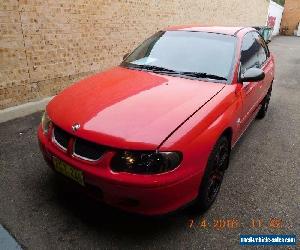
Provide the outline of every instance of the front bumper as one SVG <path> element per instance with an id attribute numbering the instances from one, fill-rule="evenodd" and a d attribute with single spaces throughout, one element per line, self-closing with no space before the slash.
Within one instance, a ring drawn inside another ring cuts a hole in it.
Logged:
<path id="1" fill-rule="evenodd" d="M 95 164 L 87 162 L 74 158 L 58 148 L 48 137 L 44 135 L 40 126 L 38 130 L 38 137 L 41 150 L 45 159 L 49 166 L 53 168 L 52 157 L 55 156 L 74 168 L 82 171 L 84 175 L 84 181 L 87 187 L 93 187 L 93 190 L 97 189 L 100 192 L 92 192 L 92 195 L 106 203 L 115 207 L 128 211 L 146 215 L 156 215 L 165 214 L 178 209 L 196 198 L 198 191 L 200 180 L 200 175 L 185 176 L 183 171 L 174 171 L 157 175 L 140 175 L 125 173 L 116 173 L 111 170 L 109 166 L 110 160 L 114 153 L 109 151 L 103 156 L 99 164 Z M 90 188 L 84 189 L 89 193 Z"/>

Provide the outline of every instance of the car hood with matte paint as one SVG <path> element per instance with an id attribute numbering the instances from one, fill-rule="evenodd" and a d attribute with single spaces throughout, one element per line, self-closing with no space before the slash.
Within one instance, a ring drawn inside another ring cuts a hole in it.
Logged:
<path id="1" fill-rule="evenodd" d="M 207 103 L 210 100 L 224 87 L 224 84 L 194 80 L 157 74 L 149 72 L 128 69 L 120 67 L 117 67 L 83 80 L 71 86 L 58 95 L 48 104 L 47 111 L 54 124 L 75 135 L 95 142 L 101 144 L 117 148 L 138 149 L 154 149 L 175 129 L 197 110 Z M 80 124 L 78 131 L 73 132 L 71 126 L 76 123 Z"/>

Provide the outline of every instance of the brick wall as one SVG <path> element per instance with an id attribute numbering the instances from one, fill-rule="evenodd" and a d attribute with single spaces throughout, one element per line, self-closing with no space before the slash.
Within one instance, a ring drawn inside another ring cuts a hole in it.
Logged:
<path id="1" fill-rule="evenodd" d="M 298 28 L 298 25 L 300 21 L 300 0 L 286 0 L 284 8 L 285 7 L 281 24 L 281 29 L 284 30 L 284 34 L 288 35 L 292 35 L 294 34 L 294 30 Z"/>
<path id="2" fill-rule="evenodd" d="M 187 24 L 251 25 L 264 25 L 266 20 L 268 5 L 268 0 L 197 0 L 96 0 L 1 0 L 0 6 L 0 109 L 43 98 L 55 94 L 73 82 L 85 76 L 118 64 L 124 54 L 132 49 L 141 41 L 151 34 L 162 28 L 170 25 Z"/>

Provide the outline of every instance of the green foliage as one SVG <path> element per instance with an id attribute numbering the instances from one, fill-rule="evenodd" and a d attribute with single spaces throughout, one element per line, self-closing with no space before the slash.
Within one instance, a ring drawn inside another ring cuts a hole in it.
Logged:
<path id="1" fill-rule="evenodd" d="M 271 0 L 282 6 L 284 6 L 285 2 L 285 0 Z"/>

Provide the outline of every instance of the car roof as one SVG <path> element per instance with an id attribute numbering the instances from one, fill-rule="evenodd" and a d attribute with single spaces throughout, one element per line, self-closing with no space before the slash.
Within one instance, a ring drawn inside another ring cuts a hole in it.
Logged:
<path id="1" fill-rule="evenodd" d="M 206 32 L 217 33 L 221 34 L 234 35 L 243 29 L 251 29 L 253 28 L 245 27 L 239 27 L 221 26 L 207 26 L 191 25 L 188 25 L 184 26 L 172 26 L 165 29 L 167 31 L 175 31 L 173 30 L 180 31 L 193 31 Z"/>

